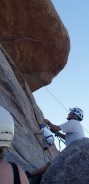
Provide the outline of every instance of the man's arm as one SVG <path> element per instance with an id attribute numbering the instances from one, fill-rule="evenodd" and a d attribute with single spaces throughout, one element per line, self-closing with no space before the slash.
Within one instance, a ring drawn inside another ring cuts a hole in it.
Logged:
<path id="1" fill-rule="evenodd" d="M 44 120 L 45 124 L 49 126 L 51 131 L 51 132 L 56 133 L 56 135 L 60 137 L 65 140 L 65 134 L 58 132 L 61 130 L 60 126 L 55 125 L 50 122 L 49 120 L 45 119 Z"/>
<path id="2" fill-rule="evenodd" d="M 51 164 L 49 161 L 45 166 L 42 167 L 35 170 L 36 171 L 31 172 L 31 175 L 34 176 L 45 173 L 48 168 Z"/>
<path id="3" fill-rule="evenodd" d="M 65 134 L 58 132 L 57 133 L 56 131 L 55 136 L 60 137 L 65 140 Z"/>
<path id="4" fill-rule="evenodd" d="M 60 126 L 55 125 L 50 122 L 49 120 L 45 119 L 44 118 L 44 123 L 49 126 L 51 131 L 54 133 L 56 133 L 56 132 L 61 130 Z"/>

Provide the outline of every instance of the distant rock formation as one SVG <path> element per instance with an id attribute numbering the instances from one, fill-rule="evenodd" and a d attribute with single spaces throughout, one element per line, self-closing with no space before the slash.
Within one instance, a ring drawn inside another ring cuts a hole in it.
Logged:
<path id="1" fill-rule="evenodd" d="M 35 91 L 41 87 L 51 83 L 52 79 L 62 70 L 67 62 L 67 60 L 70 48 L 70 42 L 68 33 L 53 5 L 50 0 L 32 0 L 28 1 L 24 0 L 4 0 L 0 2 L 0 41 L 14 62 L 27 81 L 29 86 L 30 86 L 31 91 Z"/>
<path id="2" fill-rule="evenodd" d="M 89 138 L 84 138 L 77 141 L 75 141 L 72 143 L 66 148 L 55 158 L 50 167 L 45 174 L 42 180 L 41 184 L 88 184 L 89 182 Z"/>

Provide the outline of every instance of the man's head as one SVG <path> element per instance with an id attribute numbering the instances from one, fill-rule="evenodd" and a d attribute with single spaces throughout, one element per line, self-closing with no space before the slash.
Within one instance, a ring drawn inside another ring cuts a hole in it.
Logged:
<path id="1" fill-rule="evenodd" d="M 68 119 L 67 117 L 68 120 L 73 119 L 75 119 L 79 121 L 82 121 L 84 116 L 83 111 L 79 108 L 75 107 L 75 108 L 70 109 L 72 108 L 68 109 L 70 110 L 70 112 L 68 115 Z"/>
<path id="2" fill-rule="evenodd" d="M 14 123 L 13 119 L 11 115 L 7 110 L 0 106 L 0 148 L 3 147 L 10 147 L 10 145 L 13 139 L 14 135 Z"/>

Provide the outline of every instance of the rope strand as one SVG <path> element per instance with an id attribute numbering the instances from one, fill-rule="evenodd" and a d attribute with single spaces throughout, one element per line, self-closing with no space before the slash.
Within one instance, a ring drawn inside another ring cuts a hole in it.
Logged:
<path id="1" fill-rule="evenodd" d="M 61 106 L 68 112 L 69 112 L 67 108 L 60 102 L 50 90 L 46 87 L 45 88 L 49 93 Z"/>

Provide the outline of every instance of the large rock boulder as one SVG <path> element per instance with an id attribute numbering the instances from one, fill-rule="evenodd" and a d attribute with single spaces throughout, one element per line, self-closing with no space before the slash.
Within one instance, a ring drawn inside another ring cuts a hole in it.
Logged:
<path id="1" fill-rule="evenodd" d="M 43 155 L 43 143 L 42 141 L 43 137 L 41 136 L 36 137 L 35 132 L 39 131 L 39 123 L 43 120 L 43 116 L 42 112 L 37 105 L 28 85 L 22 76 L 21 77 L 21 81 L 23 84 L 23 89 L 20 85 L 11 67 L 13 65 L 14 69 L 16 67 L 15 66 L 10 58 L 2 47 L 1 45 L 0 48 L 0 105 L 6 108 L 11 114 L 14 120 L 15 124 L 15 134 L 12 146 L 10 150 L 6 153 L 6 159 L 10 161 L 15 161 L 16 163 L 20 163 L 24 169 L 29 169 L 30 171 L 36 168 L 36 167 L 40 167 L 45 164 L 45 159 L 47 161 L 51 159 L 50 155 L 49 154 L 47 150 Z M 53 151 L 54 155 L 58 152 L 54 145 L 53 147 Z M 40 158 L 39 160 L 39 156 L 40 154 Z M 45 154 L 45 158 L 44 157 Z"/>
<path id="2" fill-rule="evenodd" d="M 55 9 L 51 1 L 52 0 L 32 0 L 28 1 L 24 0 L 2 0 L 0 3 L 0 40 L 2 44 L 16 65 L 19 70 L 23 75 L 28 83 L 30 87 L 31 91 L 34 91 L 45 85 L 50 84 L 52 80 L 64 67 L 67 62 L 67 60 L 70 48 L 70 42 L 69 38 L 68 33 L 60 18 Z"/>
<path id="3" fill-rule="evenodd" d="M 29 169 L 30 171 L 37 167 L 40 167 L 44 165 L 46 160 L 47 163 L 51 158 L 48 152 L 43 153 L 43 147 L 42 136 L 36 136 L 35 132 L 39 130 L 39 123 L 44 119 L 43 114 L 37 105 L 33 96 L 32 92 L 41 87 L 50 83 L 55 76 L 61 71 L 67 62 L 67 60 L 70 48 L 70 42 L 68 33 L 53 5 L 50 0 L 32 0 L 28 1 L 24 0 L 2 0 L 0 3 L 0 67 L 0 105 L 6 108 L 12 115 L 14 119 L 15 125 L 15 134 L 13 142 L 11 149 L 7 151 L 5 155 L 5 159 L 19 163 L 19 161 L 25 170 Z M 54 144 L 52 151 L 54 157 L 58 152 Z"/>
<path id="4" fill-rule="evenodd" d="M 41 184 L 89 184 L 89 138 L 83 138 L 83 139 L 76 141 L 75 141 L 72 143 L 60 153 L 59 154 L 54 160 L 52 163 L 52 164 L 45 174 L 42 180 Z"/>

